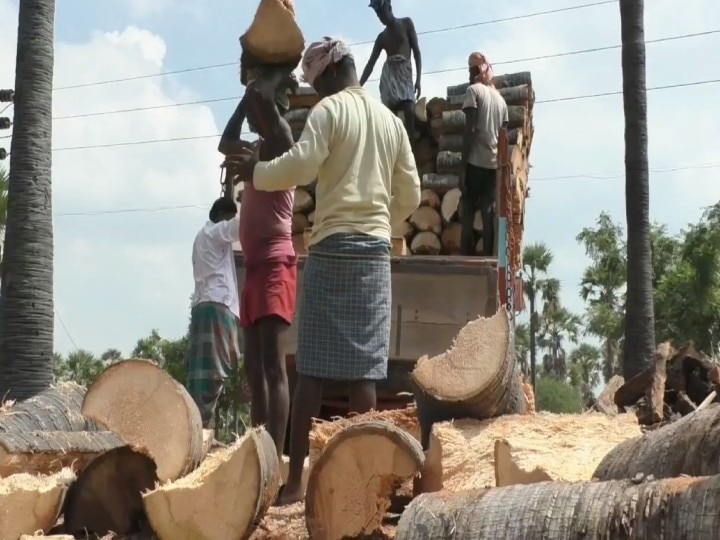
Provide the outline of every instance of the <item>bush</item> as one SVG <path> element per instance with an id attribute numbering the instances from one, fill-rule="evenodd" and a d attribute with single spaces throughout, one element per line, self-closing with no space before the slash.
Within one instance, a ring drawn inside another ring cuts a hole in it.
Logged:
<path id="1" fill-rule="evenodd" d="M 576 388 L 568 384 L 549 376 L 537 378 L 536 385 L 536 410 L 557 413 L 580 413 L 583 409 L 583 403 L 580 391 Z"/>

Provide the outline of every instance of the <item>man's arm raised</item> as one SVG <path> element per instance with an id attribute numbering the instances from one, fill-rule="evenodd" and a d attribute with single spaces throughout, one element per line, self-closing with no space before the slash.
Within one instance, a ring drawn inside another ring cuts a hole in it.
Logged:
<path id="1" fill-rule="evenodd" d="M 242 126 L 246 117 L 245 106 L 245 99 L 243 95 L 240 101 L 228 122 L 221 137 L 218 147 L 219 152 L 227 156 L 237 152 L 238 146 L 240 142 Z"/>
<path id="2" fill-rule="evenodd" d="M 375 42 L 374 46 L 369 59 L 365 67 L 360 80 L 360 85 L 363 86 L 367 81 L 372 73 L 372 72 L 383 49 L 382 33 L 377 38 Z"/>

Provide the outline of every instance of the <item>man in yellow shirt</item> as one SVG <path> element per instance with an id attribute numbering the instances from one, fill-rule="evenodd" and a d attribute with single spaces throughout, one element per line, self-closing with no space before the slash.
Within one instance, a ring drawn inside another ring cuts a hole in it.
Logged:
<path id="1" fill-rule="evenodd" d="M 303 499 L 301 476 L 312 418 L 318 416 L 321 405 L 323 380 L 348 381 L 350 386 L 350 410 L 361 414 L 376 407 L 376 381 L 386 378 L 390 336 L 391 312 L 390 243 L 392 226 L 402 223 L 420 203 L 420 182 L 407 134 L 401 121 L 360 86 L 352 53 L 342 41 L 325 38 L 306 49 L 302 64 L 305 79 L 323 98 L 311 111 L 300 139 L 288 152 L 268 162 L 259 162 L 248 151 L 243 158 L 244 175 L 259 190 L 276 191 L 309 184 L 317 177 L 315 218 L 304 276 L 298 323 L 298 346 L 296 360 L 298 375 L 292 408 L 289 476 L 277 502 L 282 506 Z"/>

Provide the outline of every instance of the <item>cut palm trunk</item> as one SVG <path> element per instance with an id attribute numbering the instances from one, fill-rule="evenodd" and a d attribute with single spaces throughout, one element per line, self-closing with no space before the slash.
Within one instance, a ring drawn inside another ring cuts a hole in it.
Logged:
<path id="1" fill-rule="evenodd" d="M 231 446 L 211 453 L 197 470 L 177 481 L 159 486 L 152 491 L 143 495 L 143 500 L 152 528 L 161 540 L 241 540 L 249 538 L 277 495 L 281 484 L 280 468 L 273 440 L 265 430 L 257 429 L 249 432 Z"/>
<path id="2" fill-rule="evenodd" d="M 439 254 L 442 248 L 440 238 L 434 232 L 424 231 L 416 234 L 413 238 L 410 244 L 410 249 L 413 254 L 418 255 L 435 255 Z"/>
<path id="3" fill-rule="evenodd" d="M 455 255 L 460 253 L 461 249 L 462 225 L 457 222 L 450 224 L 444 228 L 441 235 L 442 251 L 446 254 Z"/>
<path id="4" fill-rule="evenodd" d="M 81 412 L 82 403 L 86 392 L 84 387 L 72 382 L 58 384 L 27 400 L 15 403 L 9 402 L 0 407 L 0 432 L 62 431 L 82 431 L 95 429 L 93 423 L 84 418 Z"/>
<path id="5" fill-rule="evenodd" d="M 705 478 L 676 478 L 638 484 L 630 481 L 600 482 L 569 484 L 547 482 L 457 493 L 424 494 L 414 500 L 403 513 L 397 529 L 396 540 L 411 540 L 445 538 L 505 538 L 510 539 L 551 538 L 556 539 L 621 538 L 630 540 L 683 539 L 713 538 L 720 525 L 720 517 L 716 511 L 708 511 L 720 505 L 720 476 Z"/>
<path id="6" fill-rule="evenodd" d="M 704 476 L 720 474 L 720 445 L 716 444 L 720 437 L 720 404 L 713 404 L 703 410 L 694 412 L 675 422 L 648 432 L 643 436 L 623 442 L 609 452 L 597 467 L 593 476 L 601 480 L 625 479 L 634 477 L 639 474 L 652 475 L 656 478 L 669 478 L 681 475 Z"/>
<path id="7" fill-rule="evenodd" d="M 446 420 L 465 418 L 485 419 L 505 414 L 523 413 L 526 408 L 526 401 L 511 342 L 510 324 L 506 310 L 502 308 L 491 318 L 480 318 L 467 324 L 459 333 L 452 348 L 443 354 L 430 358 L 426 356 L 419 359 L 411 376 L 421 428 L 423 450 L 428 448 L 430 432 L 434 423 Z"/>
<path id="8" fill-rule="evenodd" d="M 441 200 L 439 196 L 434 190 L 430 189 L 423 189 L 421 192 L 420 206 L 428 206 L 436 210 L 440 208 L 440 202 Z"/>
<path id="9" fill-rule="evenodd" d="M 430 206 L 420 206 L 411 215 L 408 220 L 413 227 L 420 232 L 431 232 L 437 235 L 441 234 L 442 226 L 442 222 L 440 214 L 436 209 Z"/>
<path id="10" fill-rule="evenodd" d="M 86 534 L 102 536 L 111 532 L 123 536 L 147 532 L 148 528 L 142 501 L 142 492 L 153 488 L 158 480 L 155 463 L 147 454 L 142 451 L 123 446 L 109 451 L 97 457 L 80 473 L 68 491 L 63 510 L 64 519 L 63 532 L 74 535 Z"/>
<path id="11" fill-rule="evenodd" d="M 89 462 L 102 453 L 125 444 L 121 439 L 111 432 L 52 432 L 0 433 L 0 478 L 22 472 L 40 474 L 53 474 L 66 467 L 79 471 L 85 468 Z"/>
<path id="12" fill-rule="evenodd" d="M 453 221 L 458 216 L 462 197 L 462 193 L 459 188 L 455 188 L 448 191 L 443 197 L 441 205 L 441 214 L 443 221 L 447 224 Z"/>
<path id="13" fill-rule="evenodd" d="M 0 540 L 16 540 L 22 535 L 30 535 L 35 534 L 39 531 L 48 532 L 55 523 L 60 513 L 67 487 L 76 478 L 70 469 L 64 469 L 52 476 L 39 476 L 28 474 L 18 474 L 0 480 Z"/>
<path id="14" fill-rule="evenodd" d="M 445 174 L 430 173 L 422 175 L 422 189 L 444 190 L 443 191 L 457 188 L 459 184 L 459 176 L 456 174 Z"/>
<path id="15" fill-rule="evenodd" d="M 406 432 L 387 422 L 366 422 L 352 425 L 342 430 L 327 444 L 310 474 L 306 494 L 306 523 L 311 538 L 319 540 L 331 540 L 366 536 L 380 531 L 385 513 L 389 507 L 392 494 L 406 481 L 416 476 L 422 468 L 424 457 L 418 442 Z"/>
<path id="16" fill-rule="evenodd" d="M 173 480 L 194 469 L 201 462 L 203 445 L 202 422 L 198 408 L 186 390 L 165 371 L 151 361 L 132 359 L 113 364 L 103 372 L 88 390 L 82 408 L 83 414 L 115 433 L 131 446 L 145 448 L 157 465 L 158 476 L 162 481 Z"/>

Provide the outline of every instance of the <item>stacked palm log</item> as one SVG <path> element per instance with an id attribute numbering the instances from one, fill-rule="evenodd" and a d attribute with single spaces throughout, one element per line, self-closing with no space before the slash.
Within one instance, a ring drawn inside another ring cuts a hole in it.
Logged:
<path id="1" fill-rule="evenodd" d="M 416 110 L 416 132 L 413 138 L 413 150 L 422 186 L 421 206 L 393 234 L 406 240 L 410 253 L 417 255 L 455 255 L 460 253 L 461 226 L 460 222 L 462 209 L 459 183 L 465 116 L 462 110 L 462 104 L 468 84 L 447 87 L 447 97 L 430 99 L 425 105 L 425 110 Z M 528 194 L 529 155 L 534 131 L 532 119 L 534 96 L 530 72 L 521 72 L 495 77 L 494 83 L 507 103 L 509 112 L 509 159 L 512 187 L 513 218 L 512 222 L 513 244 L 510 250 L 519 268 L 524 221 L 525 201 Z M 320 99 L 309 87 L 302 87 L 290 99 L 290 110 L 285 116 L 297 141 L 301 133 L 310 110 Z M 303 245 L 302 232 L 314 222 L 314 186 L 297 190 L 293 226 L 296 248 Z M 477 254 L 482 252 L 482 221 L 478 211 L 473 220 Z"/>
<path id="2" fill-rule="evenodd" d="M 199 409 L 183 386 L 152 361 L 133 359 L 109 365 L 88 390 L 73 383 L 60 384 L 22 403 L 5 403 L 0 411 L 0 497 L 3 507 L 0 517 L 0 540 L 15 540 L 23 535 L 55 533 L 81 537 L 125 537 L 172 539 L 233 539 L 250 537 L 280 488 L 280 469 L 274 443 L 265 430 L 251 430 L 232 445 L 210 452 L 213 441 L 212 431 L 203 430 Z M 238 482 L 228 483 L 226 478 L 236 478 Z"/>

